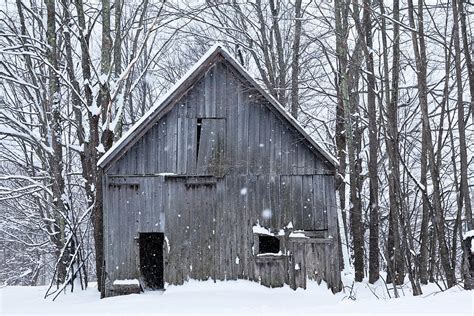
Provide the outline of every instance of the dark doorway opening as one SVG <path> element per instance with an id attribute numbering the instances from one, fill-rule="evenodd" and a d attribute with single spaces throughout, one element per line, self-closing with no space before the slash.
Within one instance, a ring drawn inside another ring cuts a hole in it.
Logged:
<path id="1" fill-rule="evenodd" d="M 145 283 L 146 287 L 152 289 L 163 289 L 164 285 L 163 268 L 164 268 L 163 261 L 164 261 L 163 257 L 164 233 L 139 233 L 139 248 L 140 270 Z"/>

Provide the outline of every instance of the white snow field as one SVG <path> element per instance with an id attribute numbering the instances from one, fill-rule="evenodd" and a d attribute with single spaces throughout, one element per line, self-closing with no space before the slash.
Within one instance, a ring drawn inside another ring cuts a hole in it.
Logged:
<path id="1" fill-rule="evenodd" d="M 62 294 L 54 302 L 49 299 L 43 299 L 46 286 L 30 287 L 13 286 L 0 288 L 0 315 L 111 315 L 115 314 L 130 315 L 249 315 L 289 315 L 293 316 L 304 315 L 353 314 L 368 315 L 378 314 L 405 315 L 436 314 L 451 315 L 455 314 L 474 315 L 473 305 L 474 291 L 465 291 L 458 286 L 442 293 L 437 286 L 432 284 L 423 287 L 424 295 L 413 298 L 407 285 L 403 290 L 405 296 L 398 299 L 389 299 L 384 282 L 379 281 L 375 286 L 362 281 L 353 287 L 351 282 L 345 282 L 345 291 L 334 295 L 327 289 L 324 283 L 319 286 L 314 282 L 310 282 L 307 290 L 292 290 L 288 287 L 270 289 L 253 282 L 240 280 L 223 282 L 203 281 L 190 281 L 182 286 L 168 286 L 165 292 L 153 292 L 101 299 L 95 287 L 91 286 L 88 290 Z"/>

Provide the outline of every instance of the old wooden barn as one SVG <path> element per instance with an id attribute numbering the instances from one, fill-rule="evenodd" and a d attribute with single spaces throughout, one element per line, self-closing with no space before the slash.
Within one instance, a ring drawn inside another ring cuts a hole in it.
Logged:
<path id="1" fill-rule="evenodd" d="M 316 143 L 275 99 L 268 95 L 226 50 L 217 44 L 136 124 L 98 161 L 104 173 L 104 214 L 105 296 L 116 295 L 122 280 L 138 279 L 142 288 L 160 289 L 166 283 L 179 285 L 189 279 L 218 280 L 249 279 L 269 287 L 279 287 L 287 284 L 293 288 L 305 288 L 307 279 L 324 280 L 334 292 L 341 290 L 338 249 L 337 218 L 334 180 L 336 160 Z"/>

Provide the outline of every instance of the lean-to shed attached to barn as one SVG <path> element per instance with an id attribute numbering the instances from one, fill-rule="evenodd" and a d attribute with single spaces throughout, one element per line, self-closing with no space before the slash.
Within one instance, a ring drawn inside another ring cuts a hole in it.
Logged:
<path id="1" fill-rule="evenodd" d="M 138 279 L 142 288 L 163 288 L 164 284 L 181 284 L 189 279 L 220 280 L 249 279 L 269 287 L 279 287 L 287 284 L 293 288 L 305 287 L 307 279 L 324 280 L 334 292 L 341 290 L 339 263 L 335 185 L 336 160 L 313 140 L 276 100 L 267 94 L 224 48 L 217 45 L 208 51 L 183 79 L 179 82 L 98 161 L 104 173 L 104 290 L 106 296 L 115 295 L 122 280 Z"/>

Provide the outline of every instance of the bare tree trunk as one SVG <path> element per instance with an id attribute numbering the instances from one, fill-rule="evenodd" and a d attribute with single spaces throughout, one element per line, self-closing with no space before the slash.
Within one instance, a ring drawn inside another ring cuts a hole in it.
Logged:
<path id="1" fill-rule="evenodd" d="M 415 31 L 414 9 L 412 0 L 408 0 L 408 11 L 410 23 L 410 27 L 413 29 L 412 34 L 412 39 L 415 56 L 420 105 L 422 114 L 422 122 L 426 131 L 429 166 L 433 187 L 433 222 L 435 229 L 435 234 L 438 240 L 441 264 L 445 273 L 448 288 L 453 286 L 456 282 L 455 277 L 454 270 L 451 266 L 447 244 L 446 242 L 444 217 L 441 205 L 441 199 L 439 177 L 439 170 L 435 158 L 431 133 L 428 108 L 427 69 L 426 47 L 424 37 L 423 14 L 423 1 L 419 0 L 417 16 L 418 16 L 418 32 Z"/>
<path id="2" fill-rule="evenodd" d="M 379 223 L 378 175 L 377 158 L 378 144 L 376 103 L 375 80 L 373 54 L 372 25 L 370 13 L 371 0 L 364 0 L 364 6 L 363 21 L 365 33 L 365 39 L 367 47 L 366 53 L 367 81 L 367 89 L 369 140 L 369 158 L 368 167 L 370 183 L 369 210 L 370 208 L 369 233 L 369 283 L 375 283 L 379 278 Z"/>
<path id="3" fill-rule="evenodd" d="M 344 16 L 345 8 L 345 0 L 335 0 L 335 15 L 336 37 L 336 51 L 338 63 L 337 83 L 338 85 L 337 94 L 336 117 L 336 140 L 337 154 L 339 162 L 338 175 L 336 179 L 336 185 L 338 189 L 340 206 L 342 211 L 342 217 L 345 236 L 347 241 L 349 243 L 346 206 L 346 184 L 345 180 L 346 166 L 347 140 L 345 126 L 345 103 L 348 102 L 346 73 L 347 71 L 347 44 L 346 40 L 347 30 L 347 16 Z"/>
<path id="4" fill-rule="evenodd" d="M 468 78 L 470 89 L 470 98 L 471 96 L 470 104 L 470 108 L 473 124 L 474 122 L 474 62 L 473 58 L 474 54 L 474 46 L 471 38 L 470 42 L 468 38 L 469 37 L 466 20 L 466 13 L 465 8 L 466 0 L 459 0 L 459 11 L 461 26 L 461 35 L 463 43 L 463 49 L 465 57 L 467 70 L 468 70 Z M 467 229 L 470 230 L 474 228 L 474 224 L 472 221 L 472 208 L 471 213 L 467 213 L 467 209 L 465 209 L 466 213 Z M 464 198 L 469 198 L 468 196 Z"/>
<path id="5" fill-rule="evenodd" d="M 60 90 L 58 74 L 58 54 L 56 30 L 56 9 L 54 0 L 49 0 L 46 2 L 47 16 L 47 36 L 48 46 L 47 57 L 50 64 L 49 73 L 48 98 L 47 102 L 50 115 L 49 124 L 52 151 L 50 154 L 49 161 L 51 170 L 54 214 L 54 220 L 55 232 L 54 241 L 56 246 L 55 251 L 58 260 L 57 273 L 57 284 L 64 283 L 66 279 L 66 270 L 68 255 L 66 251 L 62 251 L 65 244 L 65 219 L 66 209 L 63 200 L 64 189 L 63 168 L 62 135 L 62 124 L 60 98 Z"/>
<path id="6" fill-rule="evenodd" d="M 349 243 L 348 232 L 347 216 L 346 203 L 346 183 L 345 179 L 346 169 L 347 164 L 346 161 L 347 151 L 344 114 L 344 105 L 341 94 L 340 90 L 338 88 L 338 101 L 336 107 L 336 138 L 337 155 L 339 163 L 338 170 L 338 175 L 336 178 L 336 187 L 338 191 L 339 195 L 339 205 L 341 209 L 342 221 L 345 237 L 346 242 Z"/>
<path id="7" fill-rule="evenodd" d="M 295 30 L 293 46 L 292 65 L 291 93 L 291 113 L 294 118 L 297 118 L 298 114 L 299 100 L 298 96 L 299 92 L 298 85 L 299 74 L 300 68 L 299 64 L 300 54 L 300 43 L 302 22 L 301 21 L 302 15 L 301 10 L 302 0 L 296 0 L 295 5 Z"/>
<path id="8" fill-rule="evenodd" d="M 265 19 L 263 15 L 262 5 L 261 0 L 256 0 L 255 7 L 257 14 L 259 22 L 259 29 L 262 45 L 262 50 L 264 63 L 267 71 L 264 70 L 263 67 L 259 67 L 260 72 L 263 80 L 267 88 L 272 96 L 279 100 L 279 96 L 277 88 L 276 71 L 273 66 L 270 51 L 271 47 L 268 40 L 267 33 L 267 28 Z M 255 53 L 253 53 L 255 61 L 257 62 L 257 66 L 259 66 L 258 60 L 259 60 Z M 281 104 L 284 106 L 286 104 Z"/>
<path id="9" fill-rule="evenodd" d="M 122 15 L 123 0 L 114 0 L 114 14 L 115 30 L 114 53 L 114 58 L 113 62 L 114 66 L 114 72 L 115 78 L 119 76 L 122 70 L 122 27 L 121 23 Z"/>
<path id="10" fill-rule="evenodd" d="M 272 14 L 273 22 L 272 29 L 275 36 L 277 56 L 278 68 L 278 79 L 276 87 L 278 88 L 277 93 L 277 98 L 280 103 L 285 107 L 287 106 L 287 99 L 286 70 L 286 65 L 284 55 L 284 48 L 280 29 L 278 17 L 280 9 L 280 5 L 279 0 L 270 0 L 270 9 Z"/>
<path id="11" fill-rule="evenodd" d="M 462 232 L 461 225 L 461 219 L 463 208 L 463 198 L 462 194 L 457 194 L 456 196 L 457 212 L 455 224 L 453 230 L 453 240 L 452 245 L 457 245 L 457 240 L 458 232 Z M 460 192 L 459 183 L 459 179 L 457 167 L 457 163 L 456 159 L 457 155 L 456 151 L 453 150 L 451 156 L 452 166 L 453 170 L 454 186 L 456 192 Z M 454 128 L 453 119 L 448 113 L 448 127 L 451 147 L 455 149 L 455 139 L 453 133 Z M 451 250 L 451 258 L 452 266 L 455 267 L 457 258 L 457 247 L 453 246 Z M 464 266 L 461 264 L 461 271 L 464 277 L 466 276 L 466 272 L 469 273 L 467 269 L 463 271 Z M 447 72 L 451 69 L 447 67 L 446 70 Z M 461 249 L 465 250 L 461 243 Z M 463 258 L 467 260 L 467 256 Z M 462 236 L 461 239 L 462 242 Z"/>
<path id="12" fill-rule="evenodd" d="M 402 194 L 399 195 L 402 197 L 400 208 L 399 218 L 401 230 L 401 242 L 404 253 L 405 266 L 408 273 L 408 277 L 412 287 L 413 295 L 417 296 L 422 294 L 421 286 L 419 280 L 416 264 L 416 256 L 413 243 L 414 238 L 412 233 L 410 217 L 406 201 Z M 398 181 L 397 186 L 401 192 L 402 184 L 399 177 L 397 179 Z M 407 167 L 402 158 L 401 157 L 402 164 L 404 164 L 406 171 Z M 402 157 L 402 153 L 398 152 L 398 156 Z M 409 191 L 405 188 L 405 192 Z M 406 153 L 406 149 L 404 152 Z"/>
<path id="13" fill-rule="evenodd" d="M 459 137 L 460 161 L 460 175 L 461 177 L 460 190 L 464 199 L 464 204 L 467 226 L 468 230 L 472 229 L 472 211 L 469 186 L 468 181 L 468 168 L 467 153 L 465 128 L 466 130 L 463 100 L 462 64 L 461 66 L 461 48 L 459 36 L 459 23 L 458 0 L 452 0 L 453 18 L 453 27 L 455 59 L 457 98 L 458 127 Z M 469 57 L 467 57 L 466 61 L 471 67 L 468 66 L 468 73 L 472 72 L 472 66 L 470 63 Z M 472 101 L 473 91 L 472 82 L 471 85 L 471 103 Z M 466 51 L 464 55 L 469 56 L 469 51 Z M 466 50 L 468 45 L 464 45 Z M 463 34 L 463 37 L 468 35 Z"/>
<path id="14" fill-rule="evenodd" d="M 398 150 L 399 146 L 398 133 L 398 107 L 399 85 L 400 55 L 400 28 L 398 23 L 399 19 L 399 0 L 393 2 L 393 36 L 393 60 L 392 71 L 391 94 L 390 102 L 387 108 L 387 135 L 386 140 L 389 163 L 389 170 L 388 174 L 389 186 L 389 229 L 388 242 L 389 264 L 393 267 L 387 277 L 387 282 L 393 282 L 396 286 L 404 283 L 405 272 L 403 256 L 401 249 L 399 217 L 401 206 L 401 200 L 399 184 L 399 161 Z"/>
<path id="15" fill-rule="evenodd" d="M 364 277 L 364 248 L 361 194 L 362 185 L 361 176 L 362 169 L 360 153 L 361 149 L 362 131 L 360 127 L 359 102 L 359 72 L 356 71 L 349 81 L 350 101 L 349 103 L 350 107 L 346 113 L 346 130 L 349 130 L 348 136 L 351 140 L 348 143 L 349 166 L 350 172 L 350 200 L 352 205 L 350 209 L 350 218 L 353 243 L 355 278 L 355 282 L 362 282 Z"/>
<path id="16" fill-rule="evenodd" d="M 94 234 L 96 255 L 96 268 L 98 284 L 98 290 L 102 289 L 104 259 L 103 250 L 103 219 L 102 180 L 102 174 L 97 168 L 98 155 L 97 148 L 99 144 L 103 144 L 104 148 L 109 149 L 112 145 L 113 137 L 110 136 L 111 131 L 107 130 L 103 131 L 101 138 L 98 124 L 100 119 L 99 113 L 92 113 L 90 125 L 91 130 L 90 145 L 91 172 L 94 172 L 95 178 L 95 195 L 93 217 Z M 97 103 L 100 107 L 102 118 L 102 123 L 105 123 L 106 115 L 110 100 L 110 94 L 108 80 L 111 68 L 111 63 L 112 41 L 110 35 L 110 4 L 109 0 L 102 0 L 102 36 L 101 59 L 101 67 L 100 90 Z"/>
<path id="17" fill-rule="evenodd" d="M 420 231 L 420 254 L 419 265 L 420 281 L 423 285 L 428 283 L 428 270 L 429 248 L 429 242 L 430 244 L 429 235 L 430 209 L 428 199 L 426 195 L 422 193 L 422 219 Z M 421 169 L 420 182 L 426 191 L 427 185 L 427 150 L 426 131 L 422 128 L 422 138 L 421 159 L 420 161 L 421 165 Z"/>
<path id="18" fill-rule="evenodd" d="M 461 48 L 459 36 L 459 18 L 458 1 L 462 11 L 462 1 L 457 0 L 452 0 L 453 20 L 453 42 L 455 54 L 454 58 L 456 74 L 457 102 L 458 125 L 459 141 L 460 165 L 460 182 L 459 189 L 461 198 L 465 201 L 459 201 L 458 202 L 460 208 L 463 202 L 466 216 L 466 226 L 467 230 L 472 229 L 472 213 L 470 191 L 468 181 L 468 167 L 466 141 L 465 128 L 465 120 L 463 98 L 462 65 L 461 64 Z M 470 272 L 466 265 L 468 258 L 469 251 L 463 244 L 463 254 L 462 275 L 465 280 L 471 277 Z M 469 50 L 465 52 L 469 76 L 471 76 L 472 66 L 470 62 Z M 453 237 L 453 248 L 456 249 L 456 230 Z M 470 82 L 471 94 L 471 104 L 472 106 L 473 89 L 472 82 Z M 469 281 L 464 283 L 469 290 L 471 286 Z M 451 267 L 455 267 L 455 262 L 454 260 Z M 467 30 L 462 26 L 462 32 Z M 462 37 L 467 37 L 467 34 L 463 34 Z M 461 216 L 460 212 L 457 213 L 459 218 Z M 469 49 L 465 43 L 464 48 Z M 455 253 L 452 258 L 455 259 Z"/>
<path id="19" fill-rule="evenodd" d="M 339 96 L 343 105 L 344 121 L 344 130 L 340 132 L 345 133 L 347 144 L 349 161 L 350 183 L 350 200 L 351 204 L 350 213 L 350 221 L 355 273 L 355 281 L 358 282 L 362 281 L 364 277 L 364 247 L 362 217 L 361 188 L 362 188 L 361 169 L 361 160 L 360 153 L 361 149 L 362 131 L 360 127 L 359 98 L 359 89 L 360 67 L 363 60 L 363 42 L 359 37 L 349 63 L 347 59 L 347 40 L 344 36 L 347 30 L 348 2 L 341 0 L 336 2 L 335 6 L 336 32 L 338 37 L 338 55 L 340 80 L 339 81 Z M 358 15 L 358 4 L 353 2 L 353 10 L 356 11 L 355 15 Z M 347 71 L 342 72 L 343 69 Z"/>
<path id="20" fill-rule="evenodd" d="M 429 260 L 429 267 L 428 271 L 429 277 L 429 282 L 435 282 L 435 271 L 437 267 L 437 265 L 438 257 L 436 256 L 437 240 L 435 233 L 435 229 L 434 227 L 431 229 L 429 229 L 429 233 L 430 239 L 429 237 L 430 242 L 430 246 L 429 253 L 430 253 Z M 433 214 L 430 215 L 433 216 Z"/>
<path id="21" fill-rule="evenodd" d="M 96 221 L 100 221 L 101 214 L 96 215 L 97 211 L 95 204 L 97 191 L 95 189 L 101 185 L 98 181 L 97 176 L 97 147 L 99 144 L 99 113 L 91 111 L 93 102 L 93 97 L 91 85 L 92 78 L 91 73 L 92 66 L 89 51 L 89 42 L 90 34 L 87 29 L 83 1 L 81 0 L 73 0 L 76 9 L 78 26 L 81 31 L 80 41 L 81 51 L 81 67 L 84 84 L 84 94 L 86 105 L 88 109 L 87 119 L 87 123 L 82 123 L 82 120 L 78 118 L 79 112 L 76 116 L 77 132 L 79 143 L 85 150 L 80 154 L 82 169 L 82 174 L 85 180 L 84 184 L 88 207 L 93 209 L 92 223 L 94 228 L 94 234 L 96 258 L 96 270 L 98 290 L 102 288 L 101 269 L 102 265 L 101 261 L 102 247 L 98 229 L 102 230 L 102 226 L 97 226 Z M 83 126 L 88 126 L 90 131 L 89 138 L 85 138 L 85 132 Z"/>
<path id="22" fill-rule="evenodd" d="M 396 218 L 397 207 L 393 183 L 393 179 L 390 171 L 393 165 L 397 165 L 397 156 L 393 156 L 393 147 L 398 146 L 398 129 L 397 125 L 398 111 L 397 107 L 398 99 L 398 81 L 399 59 L 399 28 L 398 24 L 394 23 L 393 50 L 393 58 L 392 87 L 390 88 L 388 55 L 387 32 L 384 4 L 382 0 L 380 4 L 380 8 L 382 17 L 382 37 L 384 68 L 384 89 L 386 109 L 385 111 L 385 122 L 384 129 L 387 151 L 392 153 L 388 155 L 389 163 L 389 170 L 388 174 L 389 184 L 389 208 L 388 225 L 389 227 L 386 250 L 387 264 L 387 282 L 391 283 L 393 278 L 395 280 L 394 284 L 398 284 L 401 278 L 403 283 L 403 261 L 400 260 L 400 248 L 397 217 Z M 394 8 L 393 12 L 395 21 L 398 19 L 398 2 L 394 2 Z M 398 297 L 398 292 L 395 285 L 394 292 L 396 297 Z M 391 98 L 397 98 L 393 102 Z M 394 241 L 397 240 L 396 247 Z M 393 231 L 396 227 L 396 233 Z"/>
<path id="23" fill-rule="evenodd" d="M 363 42 L 360 37 L 356 44 L 348 66 L 347 83 L 347 87 L 349 95 L 349 100 L 348 104 L 349 108 L 345 108 L 345 118 L 348 143 L 349 168 L 350 174 L 350 200 L 351 204 L 350 215 L 351 229 L 353 241 L 354 264 L 355 274 L 355 281 L 360 282 L 363 280 L 365 267 L 364 258 L 364 232 L 362 220 L 362 203 L 361 199 L 362 185 L 362 159 L 360 154 L 362 142 L 362 129 L 360 125 L 359 94 L 359 90 L 360 68 L 363 61 Z M 358 3 L 353 0 L 353 10 L 355 15 L 359 16 Z"/>

